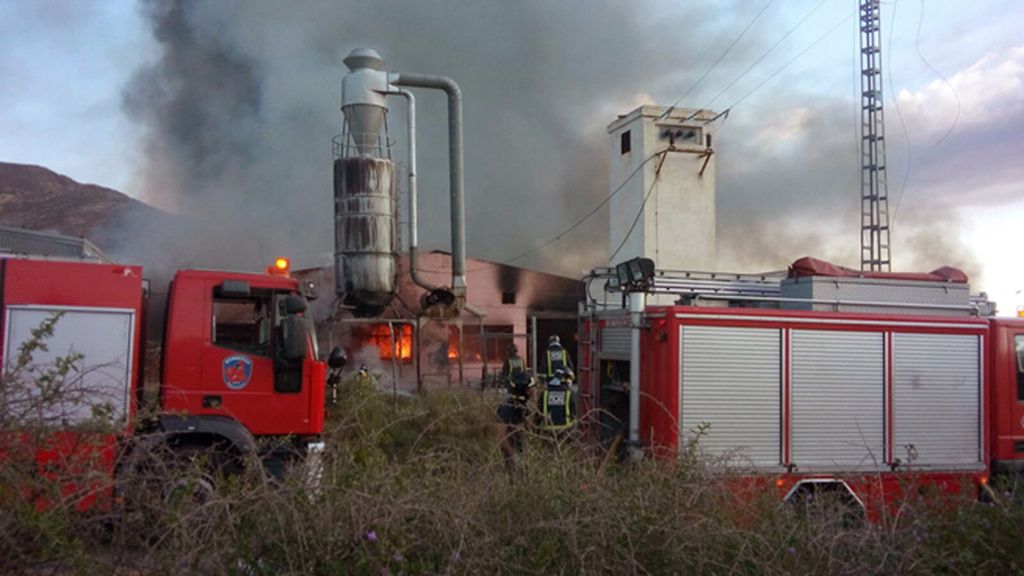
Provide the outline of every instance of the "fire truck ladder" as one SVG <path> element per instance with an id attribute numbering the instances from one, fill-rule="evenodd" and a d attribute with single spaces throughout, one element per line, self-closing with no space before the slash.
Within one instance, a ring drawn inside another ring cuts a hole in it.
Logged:
<path id="1" fill-rule="evenodd" d="M 718 300 L 727 300 L 733 297 L 738 300 L 747 299 L 759 299 L 768 300 L 780 298 L 781 282 L 786 276 L 786 270 L 757 274 L 748 274 L 671 270 L 658 269 L 649 283 L 644 287 L 643 291 L 650 294 L 664 294 L 678 296 L 680 300 L 689 301 L 699 298 L 708 298 Z M 588 283 L 602 280 L 606 281 L 606 291 L 617 292 L 619 288 L 614 268 L 597 268 L 585 279 Z M 588 297 L 585 312 L 598 307 L 597 302 Z"/>
<path id="2" fill-rule="evenodd" d="M 649 294 L 660 294 L 677 296 L 676 304 L 695 305 L 701 300 L 725 302 L 724 306 L 764 306 L 771 307 L 789 303 L 815 304 L 830 306 L 838 312 L 845 307 L 872 307 L 882 309 L 905 308 L 909 309 L 941 311 L 970 311 L 979 316 L 992 316 L 996 311 L 985 293 L 970 295 L 970 303 L 945 305 L 929 302 L 831 299 L 817 299 L 802 297 L 787 297 L 782 295 L 782 282 L 787 276 L 786 270 L 759 274 L 745 274 L 667 270 L 656 270 L 651 280 L 641 287 L 633 287 Z M 605 293 L 621 293 L 614 268 L 600 268 L 593 271 L 588 277 L 588 299 L 582 312 L 589 315 L 597 314 L 601 305 L 597 300 L 591 300 L 589 282 L 605 280 Z M 613 309 L 619 307 L 613 305 L 606 308 Z"/>
<path id="3" fill-rule="evenodd" d="M 731 296 L 742 297 L 780 297 L 781 282 L 786 276 L 786 271 L 773 272 L 761 274 L 745 274 L 664 270 L 657 270 L 646 292 L 657 294 L 674 294 L 685 300 L 695 297 L 715 297 L 719 299 L 726 299 Z"/>

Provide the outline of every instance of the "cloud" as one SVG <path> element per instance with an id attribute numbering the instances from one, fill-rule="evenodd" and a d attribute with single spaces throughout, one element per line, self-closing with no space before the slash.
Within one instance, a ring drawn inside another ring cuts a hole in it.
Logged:
<path id="1" fill-rule="evenodd" d="M 896 99 L 914 140 L 931 141 L 946 133 L 956 118 L 958 129 L 968 131 L 981 129 L 986 130 L 1011 118 L 1019 117 L 1024 111 L 1024 46 L 1018 46 L 998 52 L 989 53 L 965 69 L 948 78 L 948 82 L 941 79 L 934 80 L 924 87 L 912 92 L 905 89 L 899 92 Z"/>

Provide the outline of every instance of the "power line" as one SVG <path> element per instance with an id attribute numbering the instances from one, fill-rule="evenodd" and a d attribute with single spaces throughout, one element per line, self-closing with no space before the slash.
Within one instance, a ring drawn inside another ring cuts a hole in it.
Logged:
<path id="1" fill-rule="evenodd" d="M 748 98 L 753 94 L 800 58 L 830 35 L 843 24 L 855 15 L 858 10 L 854 9 L 844 17 L 795 56 L 773 72 L 753 88 L 726 108 L 726 110 L 730 110 Z"/>
<path id="2" fill-rule="evenodd" d="M 827 0 L 821 0 L 792 27 L 783 35 L 766 51 L 749 66 L 713 97 L 703 108 L 705 109 L 710 108 L 713 103 L 730 89 L 740 80 L 744 77 L 777 48 L 794 32 L 820 8 Z"/>
<path id="3" fill-rule="evenodd" d="M 642 161 L 625 179 L 622 183 L 601 202 L 575 223 L 571 226 L 551 239 L 512 258 L 507 259 L 502 262 L 505 264 L 510 264 L 542 249 L 556 242 L 574 230 L 591 217 L 606 204 L 625 187 L 628 182 L 648 163 L 652 160 L 665 152 L 664 150 L 652 154 Z"/>
<path id="4" fill-rule="evenodd" d="M 951 90 L 956 101 L 956 113 L 953 121 L 947 130 L 937 141 L 924 151 L 925 154 L 936 148 L 940 145 L 950 136 L 957 126 L 961 115 L 961 102 L 958 92 L 949 80 L 926 59 L 923 54 L 920 47 L 920 39 L 923 23 L 925 6 L 923 0 L 921 0 L 921 5 L 915 39 L 915 45 L 918 56 Z M 896 203 L 892 219 L 893 223 L 896 220 L 907 183 L 906 177 L 899 194 L 896 198 Z M 908 156 L 907 173 L 909 173 L 910 150 L 908 141 Z M 898 98 L 895 102 L 899 113 Z"/>
<path id="5" fill-rule="evenodd" d="M 613 262 L 626 243 L 633 232 L 639 220 L 643 214 L 647 203 L 660 177 L 660 172 L 666 155 L 668 151 L 664 150 L 656 154 L 661 157 L 655 169 L 655 176 L 629 229 L 625 235 L 622 241 L 614 252 L 609 257 L 609 262 Z"/>
<path id="6" fill-rule="evenodd" d="M 889 83 L 893 92 L 893 102 L 897 115 L 905 143 L 906 151 L 906 157 L 904 165 L 903 178 L 899 191 L 895 198 L 895 204 L 893 214 L 890 223 L 890 229 L 898 214 L 900 204 L 909 180 L 909 176 L 913 160 L 913 154 L 909 132 L 906 125 L 899 102 L 898 93 L 895 88 L 892 73 L 893 68 L 891 64 L 891 59 L 893 51 L 890 47 L 894 44 L 892 40 L 895 28 L 896 14 L 896 6 L 897 2 L 893 2 L 892 16 L 890 22 L 890 28 L 889 41 L 890 49 L 887 54 L 887 68 Z"/>
<path id="7" fill-rule="evenodd" d="M 693 85 L 667 109 L 659 117 L 659 119 L 664 118 L 674 110 L 678 104 L 693 92 L 709 75 L 725 57 L 731 51 L 762 15 L 776 0 L 769 0 L 731 43 L 727 48 L 704 73 Z"/>

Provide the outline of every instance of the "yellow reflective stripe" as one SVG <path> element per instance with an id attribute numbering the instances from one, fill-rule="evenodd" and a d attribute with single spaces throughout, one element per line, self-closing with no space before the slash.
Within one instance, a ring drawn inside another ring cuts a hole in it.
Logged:
<path id="1" fill-rule="evenodd" d="M 548 418 L 548 392 L 546 389 L 543 394 L 542 405 L 542 413 L 543 421 L 547 422 Z"/>
<path id="2" fill-rule="evenodd" d="M 572 426 L 573 422 L 572 412 L 570 408 L 572 400 L 571 398 L 572 394 L 572 390 L 566 390 L 565 412 L 566 422 L 566 426 Z"/>

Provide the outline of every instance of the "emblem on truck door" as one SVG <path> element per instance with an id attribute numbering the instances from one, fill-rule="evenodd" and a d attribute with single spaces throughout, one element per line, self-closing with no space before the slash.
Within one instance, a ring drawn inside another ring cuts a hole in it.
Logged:
<path id="1" fill-rule="evenodd" d="M 243 355 L 233 355 L 224 359 L 222 367 L 222 376 L 224 384 L 230 389 L 237 390 L 244 388 L 251 381 L 253 361 L 247 356 Z"/>

